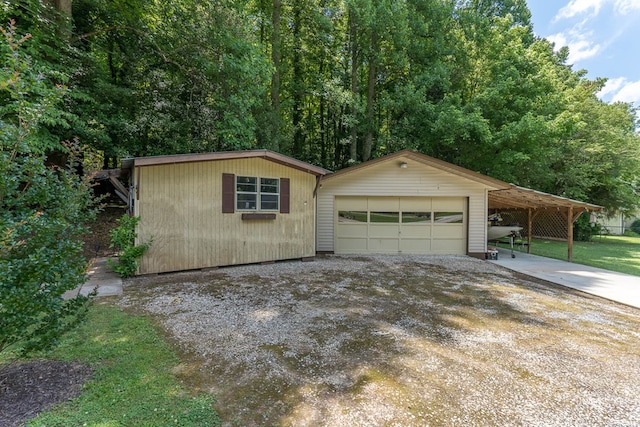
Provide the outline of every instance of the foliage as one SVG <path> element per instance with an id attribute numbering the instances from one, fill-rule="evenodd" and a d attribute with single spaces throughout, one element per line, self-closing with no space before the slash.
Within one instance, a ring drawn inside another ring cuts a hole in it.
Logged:
<path id="1" fill-rule="evenodd" d="M 573 233 L 574 241 L 588 241 L 592 240 L 592 237 L 599 234 L 602 230 L 602 226 L 597 223 L 591 223 L 588 215 L 582 215 L 573 223 Z"/>
<path id="2" fill-rule="evenodd" d="M 117 263 L 110 259 L 107 261 L 111 268 L 123 277 L 129 277 L 134 275 L 139 266 L 139 260 L 150 247 L 151 242 L 136 245 L 135 241 L 137 237 L 136 227 L 141 218 L 124 214 L 121 218 L 117 219 L 118 226 L 110 231 L 110 236 L 111 240 L 110 247 L 115 248 L 119 250 Z"/>
<path id="3" fill-rule="evenodd" d="M 80 295 L 64 300 L 63 294 L 76 288 L 84 282 L 86 265 L 79 236 L 85 231 L 84 224 L 93 217 L 95 210 L 88 183 L 80 179 L 75 173 L 80 148 L 77 141 L 53 145 L 47 132 L 41 131 L 45 125 L 58 123 L 61 116 L 58 107 L 66 88 L 52 84 L 47 69 L 43 69 L 33 62 L 23 46 L 30 37 L 18 35 L 13 21 L 7 28 L 2 28 L 3 37 L 0 43 L 2 66 L 0 73 L 0 97 L 2 104 L 0 118 L 0 352 L 17 345 L 24 353 L 54 345 L 61 334 L 73 327 L 82 319 L 89 299 Z M 44 152 L 55 147 L 66 152 L 70 160 L 66 166 L 46 166 Z"/>
<path id="4" fill-rule="evenodd" d="M 637 220 L 634 220 L 630 227 L 631 231 L 640 234 L 640 219 L 635 219 Z"/>
<path id="5" fill-rule="evenodd" d="M 31 55 L 58 72 L 65 63 L 77 70 L 68 81 L 73 90 L 64 112 L 42 131 L 63 139 L 76 135 L 105 154 L 105 163 L 126 153 L 134 156 L 259 148 L 269 148 L 334 170 L 408 147 L 514 184 L 605 206 L 609 210 L 633 211 L 639 203 L 640 157 L 636 111 L 631 104 L 602 102 L 597 95 L 607 80 L 586 78 L 585 70 L 575 70 L 567 63 L 568 51 L 534 35 L 530 12 L 524 0 L 408 0 L 404 2 L 361 0 L 234 0 L 222 2 L 172 1 L 107 2 L 95 0 L 73 0 L 73 34 L 66 38 L 48 30 L 55 13 L 45 1 L 25 0 L 4 3 L 0 19 L 18 15 L 39 42 Z"/>
<path id="6" fill-rule="evenodd" d="M 134 317 L 110 306 L 101 304 L 92 306 L 89 312 L 88 321 L 79 328 L 64 336 L 60 345 L 51 353 L 41 355 L 59 360 L 78 361 L 92 365 L 96 370 L 91 381 L 86 384 L 82 394 L 78 398 L 63 404 L 27 422 L 27 426 L 111 425 L 118 426 L 136 425 L 159 426 L 212 426 L 221 425 L 218 416 L 212 408 L 213 398 L 207 394 L 192 395 L 172 374 L 181 362 L 157 329 L 145 317 Z"/>

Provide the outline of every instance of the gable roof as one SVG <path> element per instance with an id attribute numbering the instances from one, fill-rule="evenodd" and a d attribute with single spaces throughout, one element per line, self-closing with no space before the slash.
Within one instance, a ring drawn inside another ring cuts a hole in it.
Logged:
<path id="1" fill-rule="evenodd" d="M 510 184 L 450 163 L 432 157 L 413 150 L 405 149 L 391 154 L 349 167 L 340 170 L 323 178 L 323 182 L 350 174 L 357 171 L 385 162 L 387 162 L 402 158 L 406 158 L 460 177 L 485 185 L 491 189 L 497 190 L 510 188 Z"/>
<path id="2" fill-rule="evenodd" d="M 325 169 L 290 157 L 270 150 L 263 149 L 261 150 L 252 150 L 204 153 L 154 156 L 122 159 L 122 168 L 128 169 L 137 166 L 147 166 L 206 161 L 215 161 L 232 159 L 255 158 L 261 158 L 318 176 L 323 176 L 331 172 Z"/>

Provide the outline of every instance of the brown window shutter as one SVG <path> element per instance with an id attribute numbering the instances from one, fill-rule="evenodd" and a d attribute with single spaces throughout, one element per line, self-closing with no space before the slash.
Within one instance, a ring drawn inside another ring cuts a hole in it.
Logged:
<path id="1" fill-rule="evenodd" d="M 280 213 L 290 213 L 290 178 L 280 178 Z"/>
<path id="2" fill-rule="evenodd" d="M 235 174 L 222 173 L 222 213 L 235 213 Z"/>

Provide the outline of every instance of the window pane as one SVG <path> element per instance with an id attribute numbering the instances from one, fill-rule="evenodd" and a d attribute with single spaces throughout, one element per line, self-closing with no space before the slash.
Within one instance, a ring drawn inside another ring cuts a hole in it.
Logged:
<path id="1" fill-rule="evenodd" d="M 399 223 L 399 212 L 370 212 L 370 222 L 375 223 Z"/>
<path id="2" fill-rule="evenodd" d="M 256 210 L 256 202 L 257 196 L 255 194 L 237 193 L 237 210 Z"/>
<path id="3" fill-rule="evenodd" d="M 339 216 L 338 221 L 341 222 L 362 222 L 367 223 L 367 212 L 361 211 L 339 211 L 338 216 Z"/>
<path id="4" fill-rule="evenodd" d="M 434 222 L 439 223 L 463 223 L 463 212 L 434 212 Z"/>
<path id="5" fill-rule="evenodd" d="M 257 177 L 251 177 L 237 176 L 237 191 L 248 192 L 257 192 Z"/>
<path id="6" fill-rule="evenodd" d="M 261 194 L 261 210 L 278 210 L 279 208 L 279 196 L 276 194 Z"/>
<path id="7" fill-rule="evenodd" d="M 279 193 L 279 179 L 275 178 L 261 178 L 261 190 L 259 190 L 263 193 L 271 193 L 275 194 Z"/>
<path id="8" fill-rule="evenodd" d="M 431 212 L 402 212 L 402 223 L 431 223 Z"/>

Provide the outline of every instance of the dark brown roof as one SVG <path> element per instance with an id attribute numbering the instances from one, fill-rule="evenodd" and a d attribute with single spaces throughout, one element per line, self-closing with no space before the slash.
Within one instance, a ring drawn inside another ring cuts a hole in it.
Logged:
<path id="1" fill-rule="evenodd" d="M 136 166 L 145 166 L 207 161 L 215 161 L 231 159 L 254 158 L 261 158 L 312 174 L 318 176 L 322 176 L 331 172 L 328 170 L 275 152 L 270 150 L 246 150 L 244 151 L 214 152 L 210 153 L 184 154 L 143 157 L 126 159 L 122 161 L 122 168 L 130 168 Z"/>

